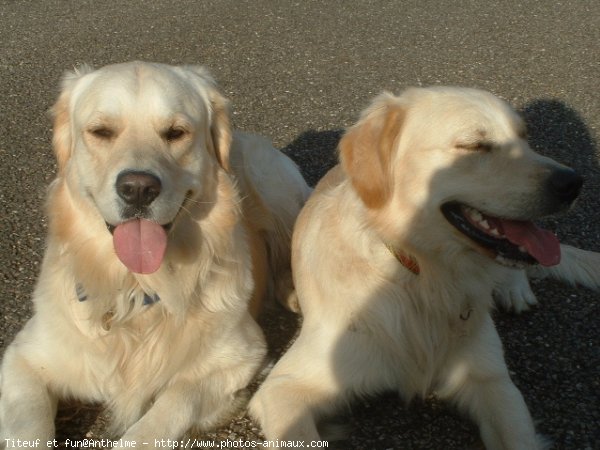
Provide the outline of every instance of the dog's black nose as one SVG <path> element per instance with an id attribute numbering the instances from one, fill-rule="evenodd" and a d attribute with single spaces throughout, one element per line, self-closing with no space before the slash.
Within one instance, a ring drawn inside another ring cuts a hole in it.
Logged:
<path id="1" fill-rule="evenodd" d="M 573 170 L 569 169 L 559 169 L 552 172 L 548 179 L 548 187 L 553 196 L 562 202 L 569 203 L 573 202 L 579 194 L 583 183 L 583 178 Z"/>
<path id="2" fill-rule="evenodd" d="M 126 171 L 120 173 L 117 178 L 116 185 L 116 189 L 119 196 L 122 199 L 129 205 L 139 207 L 144 207 L 149 205 L 161 193 L 161 183 L 160 179 L 151 173 L 139 171 Z"/>

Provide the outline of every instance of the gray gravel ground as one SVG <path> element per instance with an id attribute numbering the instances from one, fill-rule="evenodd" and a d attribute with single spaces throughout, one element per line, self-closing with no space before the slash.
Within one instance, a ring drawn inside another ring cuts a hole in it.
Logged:
<path id="1" fill-rule="evenodd" d="M 353 122 L 371 97 L 385 89 L 398 92 L 407 86 L 441 84 L 472 86 L 487 89 L 505 98 L 522 111 L 530 126 L 533 146 L 578 170 L 587 178 L 581 200 L 568 215 L 548 221 L 563 241 L 600 252 L 600 173 L 597 145 L 600 122 L 600 2 L 592 0 L 554 2 L 533 0 L 490 2 L 467 0 L 459 2 L 358 0 L 318 1 L 132 1 L 84 0 L 0 1 L 0 253 L 1 349 L 9 343 L 31 313 L 29 299 L 42 255 L 46 223 L 43 211 L 44 190 L 56 170 L 50 148 L 50 124 L 46 112 L 55 98 L 61 72 L 85 61 L 95 66 L 135 59 L 175 63 L 201 63 L 210 67 L 232 101 L 236 127 L 265 134 L 298 162 L 307 178 L 313 185 L 335 161 L 334 149 L 341 130 Z M 569 288 L 548 281 L 533 285 L 542 305 L 518 317 L 501 311 L 494 314 L 506 348 L 507 361 L 541 431 L 552 438 L 557 449 L 600 449 L 600 361 L 598 325 L 600 295 L 582 288 Z M 450 449 L 480 448 L 476 428 L 466 419 L 432 398 L 403 406 L 395 395 L 389 394 L 358 401 L 336 420 L 348 424 L 349 439 L 336 445 L 345 449 Z M 61 437 L 103 436 L 104 416 L 99 409 L 81 405 L 63 409 L 57 422 Z M 273 309 L 264 320 L 274 356 L 289 342 L 299 322 L 294 316 Z M 256 439 L 259 430 L 243 416 L 208 437 L 236 439 Z"/>

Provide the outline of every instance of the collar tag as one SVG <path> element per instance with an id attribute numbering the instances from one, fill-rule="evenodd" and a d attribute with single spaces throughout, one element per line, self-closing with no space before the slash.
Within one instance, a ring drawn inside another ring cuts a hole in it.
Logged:
<path id="1" fill-rule="evenodd" d="M 77 282 L 75 288 L 77 297 L 80 302 L 82 302 L 88 299 L 88 297 L 82 284 Z"/>
<path id="2" fill-rule="evenodd" d="M 152 296 L 144 292 L 143 305 L 151 305 L 161 300 L 157 293 L 154 293 Z"/>
<path id="3" fill-rule="evenodd" d="M 82 284 L 77 282 L 75 286 L 75 291 L 79 302 L 84 302 L 89 298 Z M 155 293 L 151 295 L 145 292 L 144 291 L 143 304 L 144 306 L 148 306 L 152 305 L 160 300 L 159 294 Z"/>

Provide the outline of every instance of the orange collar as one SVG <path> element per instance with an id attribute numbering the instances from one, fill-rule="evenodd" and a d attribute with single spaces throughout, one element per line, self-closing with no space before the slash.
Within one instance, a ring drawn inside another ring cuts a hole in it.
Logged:
<path id="1" fill-rule="evenodd" d="M 406 268 L 414 274 L 417 275 L 421 272 L 417 261 L 411 257 L 404 253 L 396 249 L 389 245 L 386 245 L 387 247 L 397 260 Z"/>

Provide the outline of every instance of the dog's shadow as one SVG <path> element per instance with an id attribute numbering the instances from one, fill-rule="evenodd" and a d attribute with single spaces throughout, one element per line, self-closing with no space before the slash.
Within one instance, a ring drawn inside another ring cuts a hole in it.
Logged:
<path id="1" fill-rule="evenodd" d="M 566 215 L 551 218 L 543 222 L 545 226 L 556 231 L 561 241 L 565 240 L 572 245 L 592 250 L 600 251 L 600 232 L 598 222 L 595 218 L 600 208 L 600 168 L 597 144 L 581 116 L 572 108 L 561 101 L 550 99 L 534 100 L 519 110 L 527 125 L 529 134 L 529 142 L 534 150 L 574 169 L 584 177 L 584 187 L 575 207 Z"/>
<path id="2" fill-rule="evenodd" d="M 96 439 L 104 436 L 104 430 L 106 427 L 109 419 L 107 413 L 102 405 L 86 404 L 75 401 L 64 401 L 59 404 L 56 420 L 56 432 L 55 439 L 59 443 L 59 447 L 66 446 L 67 440 L 72 441 L 90 438 Z"/>
<path id="3" fill-rule="evenodd" d="M 318 182 L 338 161 L 337 147 L 343 133 L 343 129 L 320 131 L 310 130 L 301 134 L 292 142 L 281 150 L 296 162 L 307 182 L 311 186 L 315 186 Z"/>
<path id="4" fill-rule="evenodd" d="M 551 99 L 534 100 L 519 110 L 527 125 L 530 145 L 537 151 L 559 161 L 563 161 L 578 171 L 586 174 L 598 169 L 598 161 L 593 161 L 597 148 L 594 140 L 581 116 L 572 108 L 560 101 Z"/>

